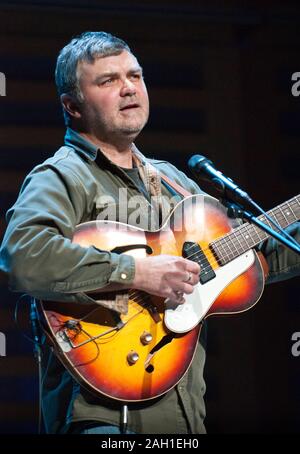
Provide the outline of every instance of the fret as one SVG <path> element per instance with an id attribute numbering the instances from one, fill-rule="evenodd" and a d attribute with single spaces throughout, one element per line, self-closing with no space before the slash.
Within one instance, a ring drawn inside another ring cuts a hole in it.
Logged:
<path id="1" fill-rule="evenodd" d="M 260 216 L 259 219 L 268 226 L 276 231 L 280 231 L 264 216 Z M 283 217 L 279 217 L 277 213 L 277 216 L 276 213 L 272 213 L 270 212 L 272 219 L 280 225 L 283 226 L 282 223 L 283 223 L 282 218 Z M 269 237 L 267 236 L 269 235 L 265 232 L 261 232 L 265 234 L 265 238 Z"/>
<path id="2" fill-rule="evenodd" d="M 236 246 L 234 239 L 229 236 L 225 238 L 225 242 L 226 246 L 227 247 L 229 251 L 227 256 L 233 258 L 236 257 L 237 252 L 239 256 L 239 251 Z M 231 249 L 234 248 L 235 250 L 235 251 Z"/>
<path id="3" fill-rule="evenodd" d="M 265 235 L 258 227 L 253 225 L 252 232 L 251 232 L 253 236 L 254 244 L 258 244 L 260 242 L 265 239 Z"/>
<path id="4" fill-rule="evenodd" d="M 289 224 L 287 217 L 285 214 L 284 210 L 281 208 L 280 209 L 280 213 L 282 213 L 285 223 L 285 226 L 288 226 Z"/>
<path id="5" fill-rule="evenodd" d="M 281 207 L 278 207 L 278 209 L 275 209 L 273 214 L 272 212 L 272 218 L 273 218 L 278 222 L 280 226 L 284 228 L 285 227 L 288 225 L 289 225 L 289 223 L 285 214 Z"/>
<path id="6" fill-rule="evenodd" d="M 283 228 L 284 228 L 291 224 L 299 219 L 299 215 L 298 214 L 298 218 L 295 213 L 298 211 L 293 209 L 290 203 L 286 203 L 287 207 L 284 208 L 280 207 L 277 209 L 273 210 L 273 212 L 270 212 L 271 217 Z M 266 222 L 272 227 L 272 225 L 263 217 L 262 216 L 262 220 Z M 274 226 L 273 228 L 276 230 Z"/>
<path id="7" fill-rule="evenodd" d="M 293 209 L 291 207 L 289 202 L 287 202 L 288 210 L 287 208 L 286 215 L 288 219 L 290 218 L 291 220 L 293 216 L 295 222 L 296 220 L 297 222 L 297 218 L 293 211 Z"/>
<path id="8" fill-rule="evenodd" d="M 258 241 L 260 241 L 260 237 L 258 232 L 256 228 L 255 230 L 250 224 L 245 223 L 240 229 L 242 236 L 243 234 L 244 241 L 244 245 L 243 252 L 254 246 L 257 242 Z"/>
<path id="9" fill-rule="evenodd" d="M 277 220 L 277 222 L 282 226 L 280 227 L 285 227 L 290 224 L 294 221 L 297 221 L 299 218 L 299 210 L 297 210 L 297 203 L 299 206 L 299 202 L 295 197 L 295 200 L 293 200 L 289 201 L 282 205 L 270 211 L 270 215 Z"/>
<path id="10" fill-rule="evenodd" d="M 236 255 L 237 251 L 237 250 L 234 251 L 232 247 L 232 239 L 231 237 L 227 237 L 225 241 L 225 245 L 227 253 L 227 261 L 229 261 L 233 260 Z"/>
<path id="11" fill-rule="evenodd" d="M 220 256 L 221 262 L 225 261 L 225 263 L 228 263 L 232 258 L 231 259 L 231 253 L 230 249 L 226 243 L 226 240 L 219 245 L 218 252 L 218 256 Z M 232 255 L 233 258 L 235 256 L 233 255 Z"/>
<path id="12" fill-rule="evenodd" d="M 244 228 L 240 228 L 239 230 L 239 234 L 242 238 L 242 245 L 243 245 L 242 249 L 243 253 L 246 249 L 247 250 L 253 246 L 254 242 L 252 237 L 249 233 L 248 225 L 246 224 L 243 225 Z"/>
<path id="13" fill-rule="evenodd" d="M 241 236 L 240 232 L 235 232 L 234 230 L 233 234 L 234 232 L 234 237 L 237 241 L 239 244 L 241 252 L 242 251 L 244 250 L 244 246 L 239 237 Z"/>
<path id="14" fill-rule="evenodd" d="M 224 265 L 248 250 L 254 247 L 269 237 L 268 234 L 255 225 L 246 222 L 221 238 L 215 240 L 209 245 L 221 266 Z M 268 215 L 283 228 L 300 219 L 300 195 L 299 195 L 288 201 L 269 211 Z M 263 215 L 259 215 L 258 219 L 266 224 L 273 229 L 277 230 L 267 218 Z"/>
<path id="15" fill-rule="evenodd" d="M 226 258 L 226 254 L 224 255 L 222 251 L 223 247 L 223 244 L 219 244 L 217 250 L 213 249 L 212 250 L 213 253 L 217 260 L 220 264 L 225 263 L 223 262 L 227 263 Z"/>
<path id="16" fill-rule="evenodd" d="M 252 237 L 251 236 L 251 232 L 249 228 L 250 226 L 246 224 L 244 224 L 244 229 L 241 229 L 241 232 L 243 235 L 246 246 L 251 248 L 254 244 L 255 243 Z"/>

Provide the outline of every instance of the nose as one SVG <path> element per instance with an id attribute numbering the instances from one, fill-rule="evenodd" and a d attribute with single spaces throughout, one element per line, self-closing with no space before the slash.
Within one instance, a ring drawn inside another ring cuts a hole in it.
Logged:
<path id="1" fill-rule="evenodd" d="M 121 90 L 121 96 L 131 96 L 135 94 L 136 94 L 136 88 L 134 83 L 127 78 L 126 78 L 123 83 Z"/>

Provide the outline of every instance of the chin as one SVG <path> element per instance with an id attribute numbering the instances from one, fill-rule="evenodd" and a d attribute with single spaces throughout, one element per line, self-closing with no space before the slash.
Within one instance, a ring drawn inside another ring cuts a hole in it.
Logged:
<path id="1" fill-rule="evenodd" d="M 136 125 L 128 126 L 129 125 L 120 128 L 123 133 L 128 135 L 133 134 L 139 134 L 142 130 L 144 128 L 145 124 L 138 124 L 140 125 Z"/>
<path id="2" fill-rule="evenodd" d="M 141 129 L 138 130 L 134 129 L 136 130 L 129 130 L 127 129 L 122 131 L 124 137 L 130 138 L 131 141 L 134 141 L 137 136 L 138 136 L 141 131 Z"/>

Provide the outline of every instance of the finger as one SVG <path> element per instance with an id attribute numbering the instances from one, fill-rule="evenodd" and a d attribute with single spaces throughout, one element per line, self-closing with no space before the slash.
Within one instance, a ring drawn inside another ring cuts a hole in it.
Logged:
<path id="1" fill-rule="evenodd" d="M 173 291 L 169 297 L 170 300 L 178 304 L 182 304 L 185 303 L 185 299 L 183 293 L 180 291 Z"/>
<path id="2" fill-rule="evenodd" d="M 187 259 L 183 259 L 185 260 L 185 270 L 192 273 L 197 274 L 201 273 L 200 272 L 200 265 L 197 263 L 193 261 Z"/>
<path id="3" fill-rule="evenodd" d="M 193 274 L 195 273 L 190 273 L 191 278 L 185 283 L 187 283 L 193 286 L 197 285 L 199 282 L 199 273 Z"/>
<path id="4" fill-rule="evenodd" d="M 185 272 L 180 274 L 179 279 L 180 282 L 186 283 L 194 286 L 195 285 L 199 283 L 199 273 Z"/>
<path id="5" fill-rule="evenodd" d="M 192 273 L 188 271 L 186 272 L 187 278 L 182 281 L 190 284 L 193 285 L 194 285 L 199 282 L 199 273 Z"/>
<path id="6" fill-rule="evenodd" d="M 176 289 L 177 293 L 178 291 L 185 294 L 189 294 L 193 293 L 194 289 L 194 286 L 190 284 L 184 282 L 180 282 L 177 287 Z"/>

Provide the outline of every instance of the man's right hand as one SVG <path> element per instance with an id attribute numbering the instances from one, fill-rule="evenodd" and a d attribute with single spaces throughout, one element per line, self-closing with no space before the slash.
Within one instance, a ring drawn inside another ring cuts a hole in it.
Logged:
<path id="1" fill-rule="evenodd" d="M 135 288 L 163 298 L 168 298 L 179 304 L 184 303 L 184 299 L 183 294 L 192 294 L 195 285 L 199 282 L 200 265 L 190 260 L 175 256 L 165 255 L 142 258 L 136 258 L 135 261 L 136 268 L 135 275 L 131 288 Z"/>

